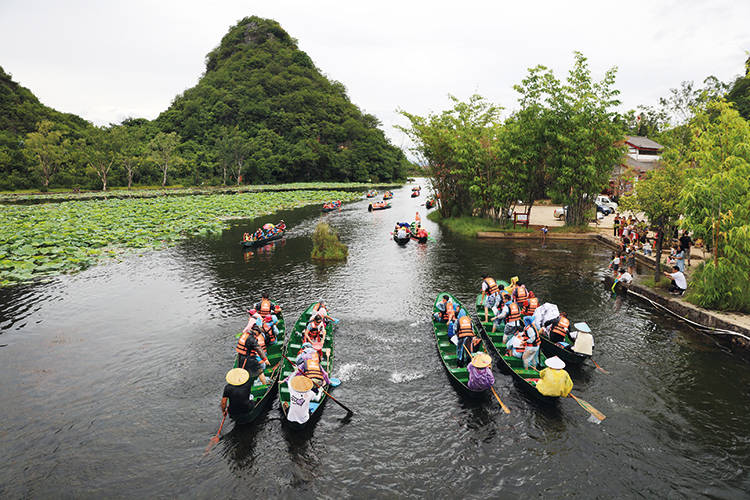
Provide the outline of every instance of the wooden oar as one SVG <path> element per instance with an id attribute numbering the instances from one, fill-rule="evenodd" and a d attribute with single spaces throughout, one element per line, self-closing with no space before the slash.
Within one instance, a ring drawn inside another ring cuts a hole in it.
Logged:
<path id="1" fill-rule="evenodd" d="M 224 412 L 222 420 L 219 428 L 215 436 L 213 436 L 210 440 L 209 444 L 205 450 L 204 452 L 204 456 L 208 453 L 212 446 L 219 442 L 220 438 L 220 434 L 223 427 L 224 422 L 226 418 L 227 412 Z"/>
<path id="2" fill-rule="evenodd" d="M 493 386 L 490 386 L 490 388 L 495 397 L 505 413 L 509 415 L 510 411 L 509 408 L 504 404 L 495 390 Z M 466 351 L 469 355 L 473 361 L 473 357 L 471 353 L 468 349 L 464 343 L 463 346 Z"/>
<path id="3" fill-rule="evenodd" d="M 602 421 L 607 417 L 595 408 L 588 402 L 582 399 L 577 397 L 571 393 L 569 393 L 568 397 L 572 397 L 580 406 L 591 414 L 599 420 Z M 541 371 L 531 366 L 529 367 L 539 373 Z"/>
<path id="4" fill-rule="evenodd" d="M 597 362 L 592 358 L 588 358 L 595 364 L 596 368 L 600 370 L 601 372 L 605 374 L 609 374 L 609 372 L 599 366 Z"/>
<path id="5" fill-rule="evenodd" d="M 310 379 L 313 384 L 336 403 L 344 409 L 350 414 L 354 414 L 354 412 L 342 403 L 328 393 L 322 386 L 317 384 L 314 380 Z M 299 368 L 297 368 L 295 363 L 290 360 L 286 355 L 283 355 L 286 360 L 290 362 L 290 363 L 297 371 L 297 373 L 304 374 Z"/>

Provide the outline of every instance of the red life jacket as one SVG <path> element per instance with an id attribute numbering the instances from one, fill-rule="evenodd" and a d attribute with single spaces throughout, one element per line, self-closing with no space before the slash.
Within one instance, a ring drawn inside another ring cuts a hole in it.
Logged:
<path id="1" fill-rule="evenodd" d="M 268 299 L 263 298 L 260 302 L 260 306 L 259 313 L 263 316 L 270 314 L 272 306 L 271 301 Z"/>
<path id="2" fill-rule="evenodd" d="M 458 319 L 458 327 L 457 334 L 459 338 L 474 336 L 471 320 L 469 316 L 464 316 Z"/>
<path id="3" fill-rule="evenodd" d="M 524 314 L 525 316 L 529 316 L 533 315 L 535 311 L 538 306 L 538 299 L 537 297 L 533 297 L 529 299 L 527 304 L 524 310 Z"/>
<path id="4" fill-rule="evenodd" d="M 569 320 L 565 317 L 561 316 L 557 324 L 551 331 L 563 337 L 567 337 L 568 328 L 570 324 Z"/>
<path id="5" fill-rule="evenodd" d="M 256 356 L 260 354 L 254 349 L 249 349 L 246 345 L 247 340 L 250 336 L 250 333 L 243 333 L 238 340 L 237 346 L 235 348 L 236 352 L 241 355 L 250 356 Z"/>
<path id="6" fill-rule="evenodd" d="M 510 323 L 521 320 L 521 315 L 520 310 L 516 301 L 508 303 L 509 310 L 509 314 L 506 319 L 506 323 Z"/>
<path id="7" fill-rule="evenodd" d="M 532 323 L 525 328 L 523 334 L 525 346 L 535 347 L 541 344 L 540 333 L 538 328 Z M 535 337 L 534 341 L 530 342 L 529 341 L 530 336 L 527 334 L 527 330 L 532 327 L 535 333 Z"/>
<path id="8" fill-rule="evenodd" d="M 499 288 L 497 284 L 493 278 L 489 277 L 487 277 L 482 281 L 488 285 L 487 295 L 491 295 L 499 293 Z"/>
<path id="9" fill-rule="evenodd" d="M 455 316 L 454 306 L 452 301 L 449 300 L 446 304 L 446 310 L 445 315 L 447 319 L 449 319 Z"/>
<path id="10" fill-rule="evenodd" d="M 315 358 L 308 358 L 305 362 L 303 371 L 308 378 L 315 379 L 322 381 L 324 380 L 324 376 L 322 371 L 320 367 L 319 360 Z"/>

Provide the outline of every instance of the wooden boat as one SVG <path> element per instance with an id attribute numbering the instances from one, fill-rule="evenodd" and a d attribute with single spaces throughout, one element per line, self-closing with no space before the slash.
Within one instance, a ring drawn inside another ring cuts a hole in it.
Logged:
<path id="1" fill-rule="evenodd" d="M 320 210 L 323 212 L 329 212 L 337 210 L 341 208 L 341 202 L 342 201 L 338 200 L 332 203 L 328 203 L 324 204 L 322 209 Z"/>
<path id="2" fill-rule="evenodd" d="M 410 232 L 411 236 L 412 239 L 417 240 L 418 243 L 423 244 L 427 243 L 428 239 L 428 236 L 418 237 L 417 234 L 418 229 L 417 228 L 415 224 L 412 224 L 410 228 Z"/>
<path id="3" fill-rule="evenodd" d="M 284 353 L 286 357 L 282 361 L 280 380 L 285 379 L 297 371 L 295 366 L 290 365 L 289 360 L 295 361 L 302 347 L 303 332 L 313 313 L 313 308 L 317 302 L 310 305 L 300 316 L 291 329 Z M 324 393 L 313 409 L 311 401 L 311 412 L 309 420 L 303 424 L 287 420 L 287 416 L 290 397 L 288 385 L 284 382 L 280 384 L 278 392 L 281 410 L 284 415 L 284 422 L 294 429 L 303 429 L 317 420 L 322 412 L 322 408 L 327 397 Z M 332 321 L 326 325 L 326 337 L 323 347 L 324 354 L 320 366 L 332 377 L 334 362 L 334 335 L 335 325 Z M 330 384 L 322 386 L 325 391 L 330 391 Z M 328 352 L 328 358 L 324 355 Z"/>
<path id="4" fill-rule="evenodd" d="M 398 233 L 394 233 L 393 236 L 394 241 L 396 241 L 398 245 L 405 246 L 411 239 L 410 233 L 409 232 L 405 238 L 399 238 L 397 234 Z"/>
<path id="5" fill-rule="evenodd" d="M 391 204 L 390 203 L 382 202 L 377 202 L 373 203 L 370 203 L 368 207 L 368 211 L 373 212 L 371 211 L 378 210 L 382 210 L 391 208 Z"/>
<path id="6" fill-rule="evenodd" d="M 251 392 L 254 398 L 252 402 L 254 406 L 248 414 L 238 417 L 233 417 L 234 424 L 247 424 L 253 422 L 262 412 L 266 410 L 272 401 L 281 370 L 282 353 L 285 347 L 285 323 L 282 312 L 275 313 L 278 319 L 277 327 L 279 331 L 276 343 L 268 346 L 266 354 L 269 362 L 264 371 L 265 375 L 269 381 L 269 385 L 262 385 L 258 378 L 254 383 Z M 238 368 L 238 356 L 235 356 L 234 368 Z"/>
<path id="7" fill-rule="evenodd" d="M 435 205 L 435 201 L 432 199 L 430 199 L 426 201 L 425 206 L 427 209 L 431 209 Z"/>
<path id="8" fill-rule="evenodd" d="M 411 195 L 412 198 L 419 197 L 420 195 L 420 191 L 417 190 L 412 192 Z"/>
<path id="9" fill-rule="evenodd" d="M 474 397 L 482 396 L 488 392 L 487 390 L 479 391 L 470 390 L 468 386 L 469 377 L 468 368 L 464 367 L 460 369 L 457 365 L 457 359 L 456 346 L 449 339 L 447 332 L 447 324 L 439 321 L 435 321 L 434 316 L 432 316 L 433 329 L 436 339 L 437 348 L 442 362 L 449 375 L 451 381 L 464 394 Z M 440 292 L 437 296 L 434 302 L 432 312 L 438 312 L 437 305 L 442 299 L 443 295 L 449 295 L 449 300 L 453 301 L 456 312 L 461 304 L 456 298 L 449 293 L 445 292 Z M 476 327 L 473 323 L 472 327 L 475 335 L 481 342 L 474 349 L 474 353 L 483 352 L 488 352 L 485 343 L 479 335 Z"/>
<path id="10" fill-rule="evenodd" d="M 574 342 L 567 334 L 565 341 L 569 346 L 565 347 L 551 341 L 546 335 L 542 334 L 541 337 L 542 342 L 541 349 L 547 357 L 557 356 L 565 362 L 567 366 L 581 366 L 587 359 L 591 358 L 591 355 L 581 354 L 574 351 L 572 349 Z"/>
<path id="11" fill-rule="evenodd" d="M 488 348 L 499 361 L 498 365 L 501 369 L 512 376 L 517 385 L 529 395 L 538 401 L 546 403 L 554 403 L 560 398 L 542 395 L 535 387 L 539 372 L 530 368 L 528 370 L 524 369 L 522 360 L 512 356 L 505 356 L 506 347 L 503 341 L 503 332 L 505 324 L 503 322 L 495 334 L 491 333 L 493 323 L 480 321 L 484 318 L 484 308 L 481 294 L 477 294 L 475 305 L 477 318 L 477 325 L 485 338 Z M 544 369 L 546 357 L 540 348 L 538 370 Z M 509 284 L 504 281 L 496 282 L 501 288 Z"/>
<path id="12" fill-rule="evenodd" d="M 379 193 L 376 191 L 370 191 L 366 193 L 366 197 L 368 198 L 372 198 L 376 196 Z"/>
<path id="13" fill-rule="evenodd" d="M 282 231 L 270 237 L 257 240 L 244 240 L 240 243 L 245 247 L 253 248 L 265 245 L 268 243 L 281 239 L 285 235 L 286 231 Z"/>
<path id="14" fill-rule="evenodd" d="M 390 191 L 386 191 L 383 196 L 383 200 L 388 200 L 393 198 L 393 193 Z"/>

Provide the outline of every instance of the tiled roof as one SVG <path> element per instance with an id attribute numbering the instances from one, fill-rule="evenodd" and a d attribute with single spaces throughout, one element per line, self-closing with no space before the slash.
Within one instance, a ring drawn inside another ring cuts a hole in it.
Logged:
<path id="1" fill-rule="evenodd" d="M 637 148 L 642 149 L 661 150 L 665 147 L 661 145 L 650 139 L 646 137 L 638 136 L 626 136 L 626 143 L 631 145 Z"/>

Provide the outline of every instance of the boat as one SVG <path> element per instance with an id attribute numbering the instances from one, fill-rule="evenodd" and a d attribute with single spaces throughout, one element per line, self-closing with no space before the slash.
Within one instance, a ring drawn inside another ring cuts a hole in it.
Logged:
<path id="1" fill-rule="evenodd" d="M 464 367 L 460 369 L 457 365 L 457 359 L 456 346 L 449 339 L 447 332 L 447 324 L 439 321 L 436 321 L 432 315 L 433 330 L 439 355 L 444 366 L 449 375 L 451 382 L 464 394 L 474 397 L 478 397 L 487 393 L 487 390 L 479 391 L 470 390 L 468 386 L 469 377 L 468 368 Z M 450 298 L 457 310 L 461 303 L 453 296 L 449 293 L 445 292 L 440 292 L 437 296 L 433 305 L 433 313 L 438 312 L 437 305 L 445 294 Z M 474 353 L 483 352 L 488 352 L 485 343 L 479 335 L 475 324 L 471 324 L 475 335 L 481 342 L 474 349 Z"/>
<path id="2" fill-rule="evenodd" d="M 538 372 L 533 369 L 524 370 L 522 360 L 512 356 L 505 356 L 506 349 L 503 340 L 504 323 L 503 322 L 494 335 L 491 331 L 493 322 L 481 322 L 484 317 L 484 308 L 481 294 L 477 294 L 475 306 L 477 318 L 477 324 L 485 340 L 490 352 L 499 360 L 498 367 L 505 372 L 511 375 L 518 386 L 536 400 L 545 403 L 554 404 L 560 397 L 542 395 L 534 386 L 538 380 Z M 539 370 L 544 369 L 546 357 L 540 348 L 539 359 Z M 509 284 L 504 281 L 496 282 L 501 289 Z"/>
<path id="3" fill-rule="evenodd" d="M 262 246 L 274 241 L 281 239 L 285 235 L 286 231 L 282 229 L 282 231 L 269 237 L 256 240 L 244 240 L 240 242 L 244 247 L 251 248 Z"/>
<path id="4" fill-rule="evenodd" d="M 372 198 L 376 196 L 379 193 L 375 190 L 371 190 L 366 193 L 366 197 L 368 198 Z"/>
<path id="5" fill-rule="evenodd" d="M 391 208 L 391 204 L 386 202 L 375 202 L 369 204 L 368 209 L 371 212 L 375 210 L 382 210 Z"/>
<path id="6" fill-rule="evenodd" d="M 340 199 L 335 201 L 324 204 L 321 210 L 323 212 L 329 212 L 340 209 L 342 201 L 341 203 Z"/>
<path id="7" fill-rule="evenodd" d="M 416 190 L 417 191 L 412 191 L 411 196 L 413 198 L 419 197 L 420 195 L 420 191 Z"/>
<path id="8" fill-rule="evenodd" d="M 313 313 L 313 308 L 318 302 L 314 302 L 302 313 L 292 328 L 284 352 L 280 377 L 282 381 L 297 371 L 296 367 L 291 364 L 289 360 L 294 361 L 302 348 L 303 333 Z M 290 397 L 288 385 L 284 383 L 280 385 L 278 393 L 281 411 L 284 415 L 283 421 L 293 429 L 302 429 L 310 425 L 320 417 L 324 402 L 328 399 L 325 392 L 315 406 L 311 403 L 311 412 L 309 420 L 303 424 L 286 420 Z M 332 321 L 326 325 L 326 338 L 322 350 L 329 353 L 325 360 L 321 360 L 320 365 L 332 377 L 334 362 L 334 335 L 335 325 Z M 321 386 L 326 391 L 330 391 L 330 384 Z"/>
<path id="9" fill-rule="evenodd" d="M 383 200 L 388 200 L 393 198 L 393 192 L 389 191 L 386 191 L 383 196 Z"/>
<path id="10" fill-rule="evenodd" d="M 394 241 L 396 241 L 398 245 L 404 246 L 411 240 L 411 236 L 408 236 L 404 238 L 399 238 L 397 234 L 394 234 L 393 237 Z"/>
<path id="11" fill-rule="evenodd" d="M 285 346 L 285 324 L 282 312 L 276 313 L 278 320 L 277 327 L 279 331 L 276 343 L 269 346 L 266 353 L 269 362 L 264 371 L 264 373 L 270 383 L 267 385 L 260 384 L 259 379 L 256 379 L 251 390 L 253 397 L 251 404 L 255 405 L 248 414 L 238 417 L 233 417 L 235 424 L 247 424 L 253 422 L 261 413 L 267 409 L 273 399 L 274 390 L 279 379 L 282 356 Z M 235 356 L 233 367 L 237 369 L 239 356 Z"/>
<path id="12" fill-rule="evenodd" d="M 412 223 L 410 227 L 410 234 L 412 239 L 417 240 L 418 243 L 423 244 L 427 243 L 429 235 L 426 235 L 421 237 L 417 236 L 417 231 L 419 230 L 416 225 L 416 223 Z"/>
<path id="13" fill-rule="evenodd" d="M 431 198 L 426 201 L 425 206 L 428 209 L 430 209 L 434 207 L 435 206 L 435 202 L 434 199 Z"/>
<path id="14" fill-rule="evenodd" d="M 565 362 L 567 366 L 572 366 L 577 367 L 582 365 L 588 359 L 592 357 L 590 355 L 578 353 L 572 350 L 574 342 L 567 334 L 566 337 L 565 342 L 567 346 L 560 345 L 551 341 L 545 334 L 540 335 L 542 341 L 541 348 L 544 353 L 547 357 L 557 356 Z"/>

